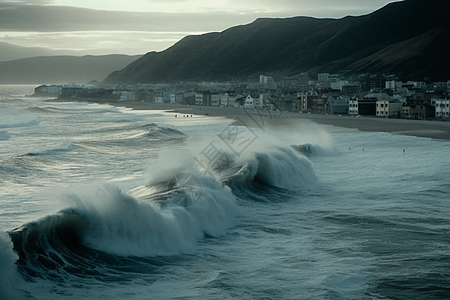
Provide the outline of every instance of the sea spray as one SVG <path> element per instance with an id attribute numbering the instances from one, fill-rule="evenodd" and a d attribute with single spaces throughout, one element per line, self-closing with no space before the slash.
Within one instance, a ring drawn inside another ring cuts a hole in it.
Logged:
<path id="1" fill-rule="evenodd" d="M 235 198 L 229 189 L 205 177 L 198 175 L 203 181 L 203 191 L 201 199 L 194 206 L 187 208 L 171 205 L 162 206 L 155 202 L 149 201 L 142 202 L 114 186 L 106 185 L 66 195 L 66 199 L 72 203 L 73 211 L 83 217 L 87 224 L 81 237 L 82 243 L 91 248 L 113 254 L 125 256 L 139 256 L 174 255 L 184 253 L 194 253 L 197 242 L 205 234 L 216 236 L 224 234 L 226 229 L 233 225 L 238 210 Z"/>
<path id="2" fill-rule="evenodd" d="M 5 233 L 0 231 L 0 299 L 5 300 L 12 300 L 21 299 L 19 289 L 19 278 L 16 272 L 16 262 L 18 258 L 17 254 L 13 250 L 13 245 L 9 236 Z"/>
<path id="3" fill-rule="evenodd" d="M 315 183 L 316 177 L 311 163 L 305 156 L 296 154 L 290 147 L 279 147 L 266 152 L 253 152 L 248 154 L 244 159 L 246 162 L 243 167 L 251 169 L 246 180 L 255 180 L 261 183 L 290 190 L 296 190 L 305 188 Z"/>

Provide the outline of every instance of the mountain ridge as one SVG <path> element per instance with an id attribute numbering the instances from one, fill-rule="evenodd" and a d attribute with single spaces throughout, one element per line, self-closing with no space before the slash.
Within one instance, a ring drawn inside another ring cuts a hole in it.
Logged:
<path id="1" fill-rule="evenodd" d="M 388 60 L 389 49 L 395 49 L 396 53 L 405 51 L 406 41 L 413 39 L 425 44 L 415 48 L 428 50 L 422 55 L 430 57 L 442 54 L 440 49 L 426 49 L 427 39 L 419 37 L 428 32 L 436 45 L 442 44 L 449 21 L 446 13 L 450 7 L 450 1 L 436 0 L 407 0 L 392 3 L 367 15 L 354 17 L 350 16 L 339 19 L 320 19 L 308 17 L 296 17 L 283 19 L 260 18 L 249 24 L 232 27 L 223 31 L 185 37 L 173 46 L 161 52 L 150 52 L 123 69 L 110 74 L 105 81 L 109 83 L 148 83 L 203 80 L 222 80 L 267 74 L 292 76 L 307 71 L 314 73 L 321 72 L 335 73 L 340 72 L 352 73 L 363 72 L 385 72 L 383 66 L 389 65 L 388 72 L 397 73 L 404 77 L 423 77 L 450 78 L 450 73 L 442 68 L 442 61 L 426 61 L 430 64 L 425 70 L 420 62 L 422 53 L 416 53 L 412 60 L 405 55 L 401 65 Z M 385 50 L 384 58 L 377 54 Z M 440 29 L 445 34 L 436 34 Z M 450 63 L 444 62 L 446 67 L 450 67 Z M 439 70 L 434 74 L 433 69 Z"/>

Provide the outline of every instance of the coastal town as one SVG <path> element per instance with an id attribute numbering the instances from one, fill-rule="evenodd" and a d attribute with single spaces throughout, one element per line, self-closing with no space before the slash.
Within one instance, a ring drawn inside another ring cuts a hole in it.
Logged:
<path id="1" fill-rule="evenodd" d="M 155 84 L 111 85 L 95 82 L 83 85 L 42 85 L 35 88 L 34 97 L 57 97 L 62 100 L 90 101 L 102 103 L 121 102 L 190 105 L 201 106 L 224 107 L 330 115 L 347 115 L 357 117 L 368 116 L 380 118 L 387 118 L 446 121 L 450 119 L 450 80 L 445 82 L 401 81 L 394 75 L 372 75 L 344 76 L 337 74 L 321 73 L 311 77 L 307 72 L 293 78 L 277 78 L 265 75 L 245 81 L 211 82 L 197 82 L 169 84 Z"/>

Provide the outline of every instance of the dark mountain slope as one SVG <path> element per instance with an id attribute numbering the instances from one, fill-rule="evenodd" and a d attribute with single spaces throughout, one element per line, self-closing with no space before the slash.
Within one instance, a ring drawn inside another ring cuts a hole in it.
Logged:
<path id="1" fill-rule="evenodd" d="M 384 72 L 397 73 L 400 77 L 410 80 L 426 78 L 445 80 L 450 78 L 450 58 L 448 54 L 448 46 L 450 39 L 450 25 L 433 29 L 426 33 L 397 44 L 387 47 L 380 51 L 356 62 L 349 66 L 348 69 L 355 73 L 377 73 Z"/>
<path id="2" fill-rule="evenodd" d="M 369 58 L 376 59 L 375 54 L 395 47 L 396 52 L 405 53 L 405 57 L 412 53 L 402 48 L 408 40 L 418 38 L 427 33 L 449 24 L 448 12 L 450 1 L 436 0 L 409 0 L 390 4 L 374 13 L 364 16 L 339 19 L 318 19 L 303 17 L 284 19 L 259 19 L 248 25 L 234 27 L 219 33 L 212 33 L 199 36 L 190 36 L 183 39 L 172 47 L 160 53 L 149 53 L 120 71 L 113 73 L 107 78 L 107 82 L 133 83 L 164 82 L 191 80 L 215 80 L 269 73 L 291 75 L 304 71 L 338 72 L 344 70 L 351 72 L 365 70 L 363 66 L 371 65 L 371 70 L 384 71 L 381 66 Z M 421 52 L 417 51 L 414 60 L 409 60 L 408 71 L 414 70 L 415 76 L 421 76 Z M 432 73 L 442 62 L 429 61 L 427 74 Z M 437 34 L 433 40 L 435 45 L 441 44 L 440 38 L 445 38 L 445 34 Z M 402 72 L 402 65 L 393 65 L 389 71 Z"/>

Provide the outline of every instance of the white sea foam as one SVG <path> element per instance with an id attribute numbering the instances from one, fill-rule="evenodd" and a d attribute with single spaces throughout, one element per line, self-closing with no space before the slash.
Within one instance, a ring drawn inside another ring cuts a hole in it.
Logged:
<path id="1" fill-rule="evenodd" d="M 18 259 L 17 254 L 13 250 L 13 245 L 9 236 L 5 233 L 0 231 L 0 299 L 5 300 L 11 300 L 20 299 L 19 287 L 19 279 L 16 272 L 16 266 L 15 264 Z"/>
<path id="2" fill-rule="evenodd" d="M 110 253 L 127 256 L 128 255 L 140 256 L 171 255 L 183 253 L 193 253 L 198 240 L 205 234 L 216 236 L 223 234 L 227 228 L 233 225 L 238 209 L 235 198 L 229 189 L 222 187 L 218 182 L 213 182 L 208 178 L 202 178 L 203 189 L 201 198 L 194 206 L 187 208 L 170 205 L 162 207 L 155 203 L 149 202 L 141 202 L 116 187 L 108 185 L 84 189 L 84 193 L 78 192 L 67 195 L 66 199 L 74 205 L 75 211 L 87 219 L 90 228 L 83 235 L 84 242 L 92 248 Z"/>

